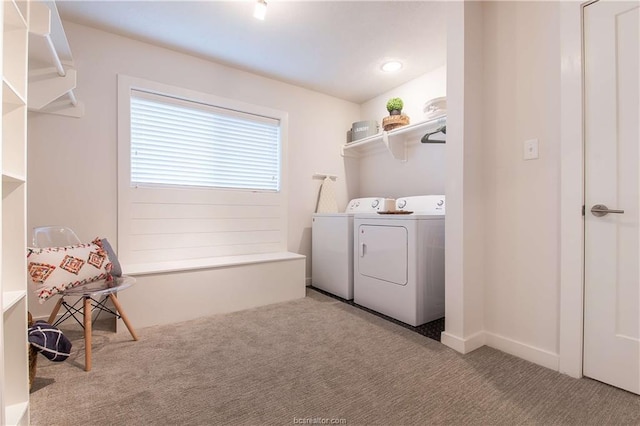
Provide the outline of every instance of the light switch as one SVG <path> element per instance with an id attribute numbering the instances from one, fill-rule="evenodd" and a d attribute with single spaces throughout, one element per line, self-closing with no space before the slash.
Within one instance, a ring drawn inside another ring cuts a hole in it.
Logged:
<path id="1" fill-rule="evenodd" d="M 532 139 L 524 142 L 524 147 L 523 158 L 524 160 L 528 160 L 537 159 L 539 155 L 538 154 L 538 139 Z"/>

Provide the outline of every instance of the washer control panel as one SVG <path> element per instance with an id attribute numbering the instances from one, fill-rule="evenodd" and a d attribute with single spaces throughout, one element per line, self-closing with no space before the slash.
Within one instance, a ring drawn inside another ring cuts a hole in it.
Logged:
<path id="1" fill-rule="evenodd" d="M 360 198 L 352 199 L 348 204 L 345 213 L 363 213 L 372 212 L 374 213 L 382 210 L 384 206 L 384 202 L 385 198 L 379 197 L 369 197 L 367 198 Z"/>
<path id="2" fill-rule="evenodd" d="M 396 208 L 399 210 L 403 210 L 412 211 L 416 213 L 431 215 L 445 215 L 445 195 L 424 195 L 422 196 L 415 196 L 399 198 L 396 202 Z"/>

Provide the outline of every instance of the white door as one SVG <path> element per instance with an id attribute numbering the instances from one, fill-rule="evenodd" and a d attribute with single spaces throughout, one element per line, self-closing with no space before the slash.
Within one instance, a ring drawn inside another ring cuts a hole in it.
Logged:
<path id="1" fill-rule="evenodd" d="M 602 0 L 586 7 L 584 18 L 585 56 L 585 310 L 584 333 L 584 375 L 636 393 L 640 393 L 640 244 L 639 221 L 640 193 L 640 137 L 639 35 L 640 2 L 618 2 Z"/>

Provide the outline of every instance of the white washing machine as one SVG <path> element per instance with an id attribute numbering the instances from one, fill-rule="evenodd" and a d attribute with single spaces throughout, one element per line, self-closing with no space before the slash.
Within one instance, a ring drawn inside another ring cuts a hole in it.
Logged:
<path id="1" fill-rule="evenodd" d="M 357 214 L 354 218 L 354 303 L 368 308 L 411 325 L 416 326 L 444 317 L 445 251 L 445 198 L 442 194 L 425 196 L 407 197 L 398 199 L 396 205 L 398 210 L 413 211 L 409 214 Z"/>
<path id="2" fill-rule="evenodd" d="M 374 213 L 384 208 L 385 198 L 359 198 L 350 201 L 344 213 L 314 213 L 312 219 L 312 285 L 318 288 L 348 300 L 353 299 L 353 222 L 354 214 L 367 212 Z"/>

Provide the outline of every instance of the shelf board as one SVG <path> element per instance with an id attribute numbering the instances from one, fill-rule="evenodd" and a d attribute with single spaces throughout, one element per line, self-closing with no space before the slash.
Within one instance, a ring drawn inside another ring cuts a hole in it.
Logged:
<path id="1" fill-rule="evenodd" d="M 366 151 L 374 150 L 376 147 L 385 148 L 397 159 L 402 161 L 406 161 L 406 146 L 399 146 L 411 140 L 420 140 L 428 131 L 432 131 L 446 124 L 446 115 L 408 125 L 389 131 L 385 131 L 342 146 L 342 156 L 353 156 L 357 157 L 361 155 Z"/>
<path id="2" fill-rule="evenodd" d="M 14 191 L 24 184 L 24 182 L 19 180 L 4 180 L 3 178 L 2 185 L 2 196 L 3 200 L 5 198 Z"/>
<path id="3" fill-rule="evenodd" d="M 373 142 L 380 140 L 382 140 L 383 134 L 385 132 L 380 132 L 375 135 L 369 136 L 347 144 L 343 146 L 345 150 L 354 149 L 363 146 L 368 145 Z"/>
<path id="4" fill-rule="evenodd" d="M 4 77 L 3 78 L 3 87 L 2 98 L 3 104 L 7 104 L 19 106 L 22 106 L 27 104 L 26 100 L 14 86 L 13 84 Z"/>
<path id="5" fill-rule="evenodd" d="M 429 130 L 434 130 L 439 127 L 446 124 L 446 116 L 443 116 L 428 120 L 412 124 L 407 125 L 388 132 L 390 137 L 403 135 L 407 137 L 416 137 L 420 138 Z"/>
<path id="6" fill-rule="evenodd" d="M 15 184 L 22 184 L 26 182 L 26 180 L 25 176 L 14 173 L 7 171 L 3 171 L 2 176 L 2 181 L 4 185 L 4 183 Z"/>
<path id="7" fill-rule="evenodd" d="M 2 302 L 3 306 L 3 313 L 8 311 L 10 309 L 23 298 L 26 297 L 26 290 L 19 290 L 15 291 L 7 291 L 3 292 L 3 298 Z"/>
<path id="8" fill-rule="evenodd" d="M 13 425 L 24 424 L 25 416 L 27 412 L 28 408 L 28 401 L 24 401 L 26 402 L 22 402 L 6 406 L 5 409 L 5 425 Z"/>

